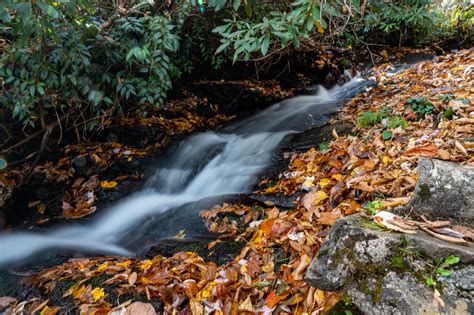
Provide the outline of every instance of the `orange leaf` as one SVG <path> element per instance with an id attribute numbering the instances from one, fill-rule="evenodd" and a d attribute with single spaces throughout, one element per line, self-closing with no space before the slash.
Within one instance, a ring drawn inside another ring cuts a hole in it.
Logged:
<path id="1" fill-rule="evenodd" d="M 288 294 L 281 295 L 277 295 L 273 289 L 266 298 L 265 301 L 265 303 L 271 308 L 272 308 L 282 300 L 286 299 L 288 295 Z"/>
<path id="2" fill-rule="evenodd" d="M 267 219 L 262 222 L 260 226 L 260 229 L 264 235 L 270 235 L 271 230 L 274 222 L 274 219 Z"/>

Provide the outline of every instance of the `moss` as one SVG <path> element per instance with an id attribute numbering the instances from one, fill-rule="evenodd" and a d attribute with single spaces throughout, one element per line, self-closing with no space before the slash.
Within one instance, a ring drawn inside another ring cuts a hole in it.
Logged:
<path id="1" fill-rule="evenodd" d="M 377 303 L 380 302 L 382 294 L 382 285 L 383 285 L 382 281 L 383 281 L 381 277 L 377 277 L 375 278 L 365 278 L 360 281 L 359 282 L 359 289 L 364 293 L 367 295 L 371 296 L 373 303 Z M 376 282 L 372 284 L 368 282 L 372 280 L 374 282 Z"/>
<path id="2" fill-rule="evenodd" d="M 428 201 L 432 196 L 431 192 L 428 185 L 424 184 L 423 184 L 421 185 L 420 186 L 419 192 L 418 194 L 422 200 L 424 202 Z"/>
<path id="3" fill-rule="evenodd" d="M 98 287 L 102 287 L 104 282 L 111 277 L 109 276 L 104 273 L 91 278 L 87 281 L 86 280 L 86 284 L 90 284 L 93 288 Z"/>
<path id="4" fill-rule="evenodd" d="M 390 230 L 378 223 L 371 220 L 366 219 L 362 219 L 364 220 L 361 220 L 360 225 L 362 227 L 368 229 L 380 231 L 390 231 Z"/>

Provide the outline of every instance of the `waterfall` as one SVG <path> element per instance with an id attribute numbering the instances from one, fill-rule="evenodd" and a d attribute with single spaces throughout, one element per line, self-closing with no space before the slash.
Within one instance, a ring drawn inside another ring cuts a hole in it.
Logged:
<path id="1" fill-rule="evenodd" d="M 69 224 L 44 232 L 31 232 L 17 231 L 0 235 L 0 265 L 21 260 L 45 249 L 60 249 L 92 251 L 107 254 L 133 255 L 132 251 L 120 244 L 125 234 L 133 235 L 133 227 L 153 215 L 161 213 L 184 204 L 200 200 L 207 197 L 250 192 L 256 183 L 257 177 L 270 163 L 272 156 L 285 136 L 291 133 L 297 133 L 326 122 L 329 114 L 338 110 L 344 101 L 364 89 L 370 82 L 356 76 L 346 84 L 327 90 L 321 87 L 315 95 L 300 96 L 283 101 L 261 111 L 247 119 L 232 123 L 215 132 L 206 132 L 193 135 L 182 142 L 165 165 L 161 165 L 150 179 L 143 190 L 105 210 L 91 223 L 80 225 Z"/>

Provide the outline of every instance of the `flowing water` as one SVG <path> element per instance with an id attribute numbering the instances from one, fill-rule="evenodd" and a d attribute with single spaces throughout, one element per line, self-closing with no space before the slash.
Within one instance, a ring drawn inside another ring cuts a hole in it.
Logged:
<path id="1" fill-rule="evenodd" d="M 271 162 L 272 156 L 285 136 L 320 125 L 328 120 L 328 115 L 340 108 L 342 101 L 351 97 L 365 88 L 370 82 L 357 77 L 343 85 L 327 90 L 320 87 L 317 94 L 292 98 L 276 104 L 258 113 L 252 117 L 226 126 L 215 132 L 205 132 L 194 135 L 183 141 L 165 165 L 161 165 L 142 191 L 106 210 L 91 223 L 80 225 L 66 225 L 47 232 L 12 232 L 0 236 L 0 265 L 25 259 L 45 250 L 65 249 L 79 252 L 84 251 L 108 254 L 133 255 L 137 248 L 130 248 L 128 238 L 141 238 L 137 228 L 152 216 L 207 197 L 250 192 L 260 174 Z M 155 228 L 160 230 L 159 221 Z"/>

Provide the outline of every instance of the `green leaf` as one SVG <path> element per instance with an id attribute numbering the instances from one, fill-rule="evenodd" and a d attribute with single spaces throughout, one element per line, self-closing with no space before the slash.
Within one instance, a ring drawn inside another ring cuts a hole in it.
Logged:
<path id="1" fill-rule="evenodd" d="M 321 18 L 321 14 L 320 7 L 318 5 L 314 5 L 312 9 L 312 15 L 313 19 L 314 19 L 319 21 Z"/>
<path id="2" fill-rule="evenodd" d="M 45 14 L 49 16 L 54 19 L 58 18 L 60 15 L 60 13 L 52 6 L 48 4 L 44 3 L 36 3 L 40 8 L 43 12 Z"/>
<path id="3" fill-rule="evenodd" d="M 249 1 L 247 0 L 245 8 L 247 16 L 247 17 L 251 17 L 253 13 L 252 6 L 251 6 Z"/>
<path id="4" fill-rule="evenodd" d="M 38 87 L 37 85 L 37 90 L 40 95 L 44 95 L 45 93 L 44 89 L 43 87 L 39 85 Z"/>
<path id="5" fill-rule="evenodd" d="M 359 10 L 360 6 L 360 0 L 352 0 L 352 3 L 355 9 L 358 10 Z"/>
<path id="6" fill-rule="evenodd" d="M 319 144 L 319 151 L 323 152 L 324 151 L 328 150 L 329 148 L 329 142 L 323 142 Z"/>
<path id="7" fill-rule="evenodd" d="M 426 277 L 426 284 L 430 286 L 433 286 L 434 285 L 434 281 L 432 277 L 428 277 L 427 279 Z"/>
<path id="8" fill-rule="evenodd" d="M 393 136 L 392 132 L 389 130 L 385 130 L 382 132 L 382 136 L 384 140 L 390 140 Z"/>
<path id="9" fill-rule="evenodd" d="M 452 271 L 447 269 L 445 269 L 441 267 L 440 267 L 438 268 L 437 268 L 436 272 L 441 275 L 447 277 L 451 275 L 452 273 Z"/>
<path id="10" fill-rule="evenodd" d="M 225 50 L 230 44 L 232 42 L 227 42 L 225 43 L 220 45 L 217 49 L 215 53 L 216 54 L 218 54 Z"/>
<path id="11" fill-rule="evenodd" d="M 269 48 L 270 39 L 269 36 L 267 36 L 263 39 L 261 47 L 261 52 L 263 56 L 266 56 Z"/>
<path id="12" fill-rule="evenodd" d="M 448 119 L 451 120 L 453 118 L 454 112 L 452 108 L 451 107 L 449 108 L 443 112 L 443 116 Z"/>
<path id="13" fill-rule="evenodd" d="M 444 264 L 449 265 L 454 265 L 458 263 L 459 263 L 460 259 L 458 256 L 451 255 L 449 256 L 445 259 Z"/>
<path id="14" fill-rule="evenodd" d="M 233 0 L 233 8 L 236 12 L 240 6 L 241 2 L 240 0 Z"/>

